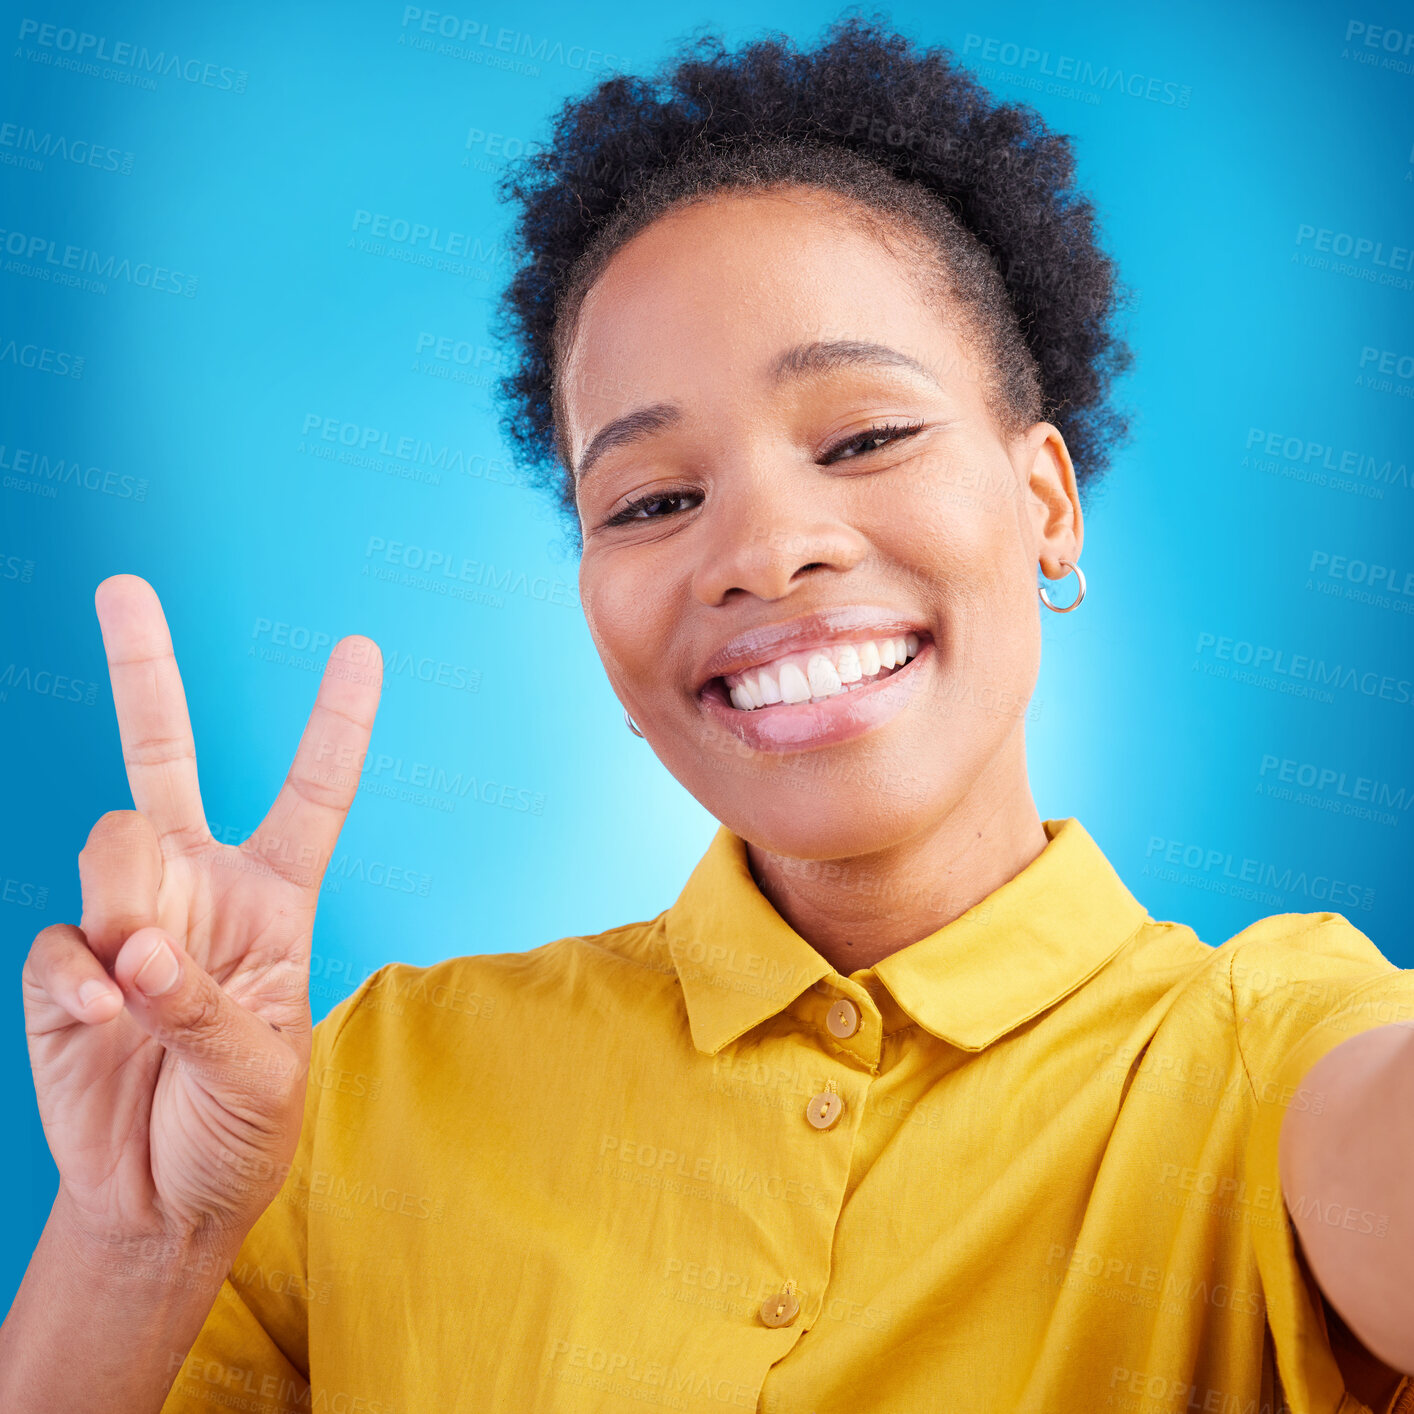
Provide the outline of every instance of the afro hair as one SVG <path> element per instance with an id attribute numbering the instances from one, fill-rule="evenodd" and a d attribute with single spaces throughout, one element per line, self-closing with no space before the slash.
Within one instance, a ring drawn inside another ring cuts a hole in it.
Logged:
<path id="1" fill-rule="evenodd" d="M 865 218 L 882 216 L 906 240 L 925 240 L 945 289 L 995 374 L 989 395 L 1007 426 L 1052 420 L 1067 441 L 1082 493 L 1094 488 L 1129 431 L 1126 417 L 1109 403 L 1110 384 L 1129 367 L 1133 355 L 1113 327 L 1125 298 L 1111 258 L 1098 245 L 1094 204 L 1075 188 L 1072 145 L 1027 105 L 998 103 L 943 47 L 920 48 L 881 20 L 849 15 L 830 24 L 818 46 L 804 52 L 777 30 L 730 53 L 719 34 L 699 31 L 647 77 L 613 74 L 559 110 L 550 141 L 512 164 L 498 181 L 498 195 L 520 209 L 510 241 L 516 269 L 498 306 L 515 348 L 512 367 L 497 383 L 501 430 L 531 484 L 551 491 L 579 548 L 579 524 L 556 390 L 557 365 L 584 294 L 617 248 L 671 205 L 727 188 L 795 181 L 853 196 Z"/>

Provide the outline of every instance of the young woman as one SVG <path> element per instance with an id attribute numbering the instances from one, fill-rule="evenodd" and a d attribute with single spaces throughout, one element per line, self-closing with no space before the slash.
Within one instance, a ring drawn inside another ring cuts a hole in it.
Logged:
<path id="1" fill-rule="evenodd" d="M 1 1340 L 0 1406 L 18 1410 L 496 1411 L 618 1409 L 1088 1414 L 1097 1409 L 1339 1414 L 1414 1408 L 1414 982 L 1337 912 L 1266 917 L 1218 947 L 1146 914 L 1076 817 L 1041 820 L 1028 785 L 1024 730 L 1045 613 L 1081 604 L 1082 499 L 1124 427 L 1106 397 L 1128 354 L 1111 327 L 1117 292 L 1066 144 L 1027 110 L 995 105 L 947 56 L 851 18 L 809 53 L 772 39 L 729 53 L 708 39 L 648 81 L 614 77 L 563 109 L 549 145 L 510 178 L 524 257 L 504 305 L 523 357 L 505 386 L 508 433 L 574 519 L 584 613 L 627 722 L 721 826 L 673 905 L 655 918 L 535 948 L 381 967 L 311 1032 L 307 977 L 317 889 L 357 783 L 377 703 L 380 658 L 367 638 L 337 645 L 284 790 L 253 838 L 221 847 L 205 825 L 181 683 L 156 595 L 131 575 L 104 580 L 96 594 L 135 809 L 104 815 L 80 856 L 83 917 L 38 935 L 22 978 L 33 1073 L 61 1188 Z M 1036 574 L 1075 585 L 1055 604 Z"/>

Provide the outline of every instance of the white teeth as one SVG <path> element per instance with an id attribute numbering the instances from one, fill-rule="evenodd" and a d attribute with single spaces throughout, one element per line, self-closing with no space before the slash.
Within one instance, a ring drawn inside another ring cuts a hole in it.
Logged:
<path id="1" fill-rule="evenodd" d="M 816 698 L 832 696 L 843 690 L 842 682 L 833 662 L 823 653 L 817 653 L 810 658 L 808 665 L 808 679 L 811 696 Z"/>
<path id="2" fill-rule="evenodd" d="M 903 665 L 918 652 L 921 640 L 916 633 L 850 643 L 841 643 L 788 656 L 766 666 L 728 675 L 726 683 L 733 706 L 745 712 L 780 703 L 792 704 L 813 700 L 822 700 L 865 685 L 865 681 Z"/>
<path id="3" fill-rule="evenodd" d="M 790 704 L 807 701 L 811 695 L 809 683 L 804 673 L 793 663 L 785 663 L 780 670 L 779 685 L 783 702 Z"/>

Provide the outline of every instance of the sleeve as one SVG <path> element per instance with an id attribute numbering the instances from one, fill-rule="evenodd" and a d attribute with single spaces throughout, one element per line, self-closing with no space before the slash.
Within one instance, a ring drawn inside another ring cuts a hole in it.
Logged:
<path id="1" fill-rule="evenodd" d="M 1302 1084 L 1304 1075 L 1324 1055 L 1355 1034 L 1383 1025 L 1414 1022 L 1414 970 L 1397 968 L 1353 925 L 1338 914 L 1283 915 L 1262 922 L 1286 924 L 1285 936 L 1253 939 L 1251 945 L 1235 950 L 1229 964 L 1234 1026 L 1256 1109 L 1246 1155 L 1247 1192 L 1282 1192 L 1277 1161 L 1281 1122 L 1290 1109 L 1319 1109 L 1323 1097 Z M 1356 1414 L 1414 1414 L 1414 1379 L 1374 1359 L 1325 1300 L 1307 1263 L 1288 1206 L 1283 1199 L 1266 1223 L 1253 1226 L 1252 1233 L 1279 1377 L 1292 1410 Z M 1388 1228 L 1388 1215 L 1345 1210 L 1329 1218 L 1378 1242 Z"/>
<path id="2" fill-rule="evenodd" d="M 326 1092 L 321 1077 L 328 1073 L 340 1034 L 358 1004 L 386 969 L 379 968 L 314 1026 L 300 1138 L 282 1187 L 247 1235 L 220 1288 L 208 1316 L 174 1378 L 160 1414 L 207 1414 L 213 1407 L 236 1408 L 255 1414 L 308 1414 L 311 1405 L 308 1378 L 308 1312 L 310 1300 L 328 1299 L 326 1294 L 311 1289 L 307 1263 L 308 1198 L 319 1138 L 321 1099 Z"/>

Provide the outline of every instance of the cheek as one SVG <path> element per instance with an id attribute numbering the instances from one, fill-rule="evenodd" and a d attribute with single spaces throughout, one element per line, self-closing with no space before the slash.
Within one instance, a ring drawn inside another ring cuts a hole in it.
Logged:
<path id="1" fill-rule="evenodd" d="M 1014 516 L 1009 506 L 988 511 L 961 497 L 954 501 L 933 486 L 931 495 L 910 497 L 906 503 L 891 507 L 882 542 L 895 565 L 900 567 L 924 602 L 938 605 L 946 619 L 953 611 L 981 621 L 1012 618 L 1027 599 L 1028 571 Z"/>
<path id="2" fill-rule="evenodd" d="M 587 558 L 581 565 L 579 596 L 583 614 L 593 642 L 611 682 L 617 688 L 624 678 L 623 650 L 631 645 L 631 638 L 626 634 L 623 609 L 616 583 L 611 575 L 595 574 Z"/>
<path id="3" fill-rule="evenodd" d="M 906 511 L 900 507 L 890 518 L 888 553 L 909 580 L 915 600 L 934 609 L 944 637 L 942 665 L 949 674 L 978 680 L 1013 695 L 1034 678 L 1039 659 L 1039 603 L 1034 589 L 1035 569 L 1028 561 L 1011 502 L 1003 497 L 984 498 L 934 483 L 927 494 L 913 497 Z"/>
<path id="4" fill-rule="evenodd" d="M 665 614 L 660 585 L 655 585 L 653 576 L 640 576 L 627 563 L 599 564 L 586 561 L 581 566 L 580 597 L 587 625 L 612 685 L 640 697 L 671 678 L 666 668 L 671 645 L 671 615 Z"/>

